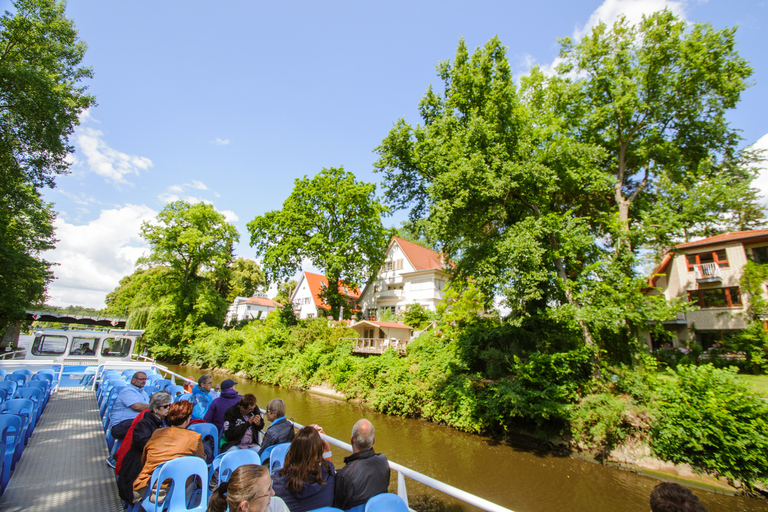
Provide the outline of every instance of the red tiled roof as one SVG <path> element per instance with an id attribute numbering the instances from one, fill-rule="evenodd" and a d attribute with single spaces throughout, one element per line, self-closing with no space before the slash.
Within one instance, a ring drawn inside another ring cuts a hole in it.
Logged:
<path id="1" fill-rule="evenodd" d="M 672 253 L 668 252 L 664 257 L 662 261 L 652 273 L 652 275 L 649 279 L 649 286 L 655 286 L 656 282 L 659 278 L 659 274 L 665 274 L 666 268 L 672 260 Z"/>
<path id="2" fill-rule="evenodd" d="M 674 249 L 684 249 L 693 247 L 697 247 L 750 239 L 753 238 L 768 236 L 768 229 L 764 229 L 762 230 L 751 230 L 734 232 L 718 235 L 700 240 L 680 244 L 674 247 Z"/>
<path id="3" fill-rule="evenodd" d="M 320 296 L 322 290 L 328 286 L 328 279 L 323 275 L 317 274 L 305 271 L 304 274 L 308 284 L 316 307 L 322 309 L 330 309 L 330 307 L 324 302 Z M 360 295 L 358 288 L 347 288 L 346 282 L 340 282 L 340 291 L 354 301 L 358 299 Z"/>
<path id="4" fill-rule="evenodd" d="M 398 322 L 383 322 L 367 320 L 364 320 L 358 323 L 365 323 L 377 326 L 377 327 L 396 328 L 409 329 L 413 328 Z"/>
<path id="5" fill-rule="evenodd" d="M 444 265 L 441 256 L 436 252 L 409 241 L 403 239 L 399 237 L 394 236 L 390 244 L 396 241 L 410 262 L 416 270 L 443 269 Z"/>
<path id="6" fill-rule="evenodd" d="M 275 308 L 279 308 L 283 305 L 272 300 L 267 298 L 257 297 L 251 297 L 251 298 L 243 302 L 243 304 L 256 305 Z"/>

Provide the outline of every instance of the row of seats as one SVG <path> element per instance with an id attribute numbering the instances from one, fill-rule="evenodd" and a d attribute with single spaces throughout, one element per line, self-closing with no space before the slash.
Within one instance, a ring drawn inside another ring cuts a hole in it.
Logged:
<path id="1" fill-rule="evenodd" d="M 9 482 L 12 472 L 21 458 L 24 450 L 30 439 L 49 400 L 56 375 L 53 370 L 41 370 L 34 374 L 29 369 L 21 369 L 9 374 L 4 370 L 0 370 L 0 429 L 0 495 L 4 492 Z"/>

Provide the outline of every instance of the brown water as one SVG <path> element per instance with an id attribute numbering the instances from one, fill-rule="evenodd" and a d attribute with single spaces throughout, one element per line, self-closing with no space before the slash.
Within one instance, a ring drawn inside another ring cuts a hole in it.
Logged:
<path id="1" fill-rule="evenodd" d="M 304 425 L 314 423 L 320 425 L 329 436 L 348 442 L 352 425 L 360 418 L 368 418 L 376 428 L 375 451 L 384 453 L 393 461 L 517 512 L 649 512 L 649 493 L 659 480 L 646 476 L 598 464 L 574 457 L 557 455 L 514 446 L 485 437 L 459 432 L 451 428 L 423 421 L 379 414 L 367 407 L 301 391 L 260 384 L 241 378 L 236 378 L 239 394 L 254 393 L 262 409 L 271 398 L 282 398 L 287 404 L 288 417 Z M 473 511 L 478 510 L 410 479 L 405 479 L 411 507 L 421 512 L 430 510 Z M 693 489 L 710 512 L 768 511 L 768 501 L 722 495 Z M 188 367 L 169 365 L 170 370 L 196 379 L 205 372 Z M 343 467 L 342 459 L 349 453 L 333 446 L 333 462 L 336 467 Z M 392 474 L 390 492 L 396 492 L 396 473 Z M 214 374 L 214 382 L 218 383 L 231 376 Z"/>

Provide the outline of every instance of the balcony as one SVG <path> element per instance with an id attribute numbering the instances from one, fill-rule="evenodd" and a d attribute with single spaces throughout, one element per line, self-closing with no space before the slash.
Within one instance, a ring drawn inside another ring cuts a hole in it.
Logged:
<path id="1" fill-rule="evenodd" d="M 707 283 L 722 283 L 722 279 L 720 267 L 717 263 L 712 262 L 710 263 L 698 264 L 693 266 L 696 281 L 700 284 Z"/>
<path id="2" fill-rule="evenodd" d="M 399 298 L 403 297 L 403 289 L 393 289 L 391 290 L 384 290 L 379 292 L 378 295 L 380 299 L 395 298 Z"/>
<path id="3" fill-rule="evenodd" d="M 384 353 L 387 349 L 391 348 L 395 351 L 404 354 L 408 341 L 404 342 L 393 338 L 389 339 L 385 338 L 340 338 L 343 340 L 348 340 L 352 339 L 356 342 L 353 348 L 353 353 L 364 354 L 373 354 L 380 355 Z"/>

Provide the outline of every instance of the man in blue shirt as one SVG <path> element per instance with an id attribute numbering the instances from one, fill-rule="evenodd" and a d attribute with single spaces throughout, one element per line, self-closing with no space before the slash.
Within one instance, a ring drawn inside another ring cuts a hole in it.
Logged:
<path id="1" fill-rule="evenodd" d="M 148 376 L 143 372 L 139 371 L 134 374 L 129 385 L 122 389 L 119 393 L 112 408 L 110 416 L 111 431 L 112 435 L 115 439 L 123 439 L 127 433 L 135 417 L 141 412 L 149 408 L 149 398 L 147 394 L 143 389 Z"/>

